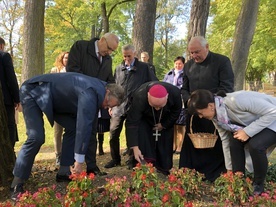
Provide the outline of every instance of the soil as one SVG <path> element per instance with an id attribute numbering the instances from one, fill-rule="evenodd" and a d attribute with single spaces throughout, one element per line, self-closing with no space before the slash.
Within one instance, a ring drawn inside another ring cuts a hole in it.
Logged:
<path id="1" fill-rule="evenodd" d="M 28 181 L 24 185 L 24 190 L 27 190 L 31 192 L 36 192 L 38 188 L 45 187 L 49 187 L 55 185 L 58 192 L 65 194 L 66 190 L 67 183 L 62 182 L 58 184 L 55 179 L 57 173 L 57 169 L 55 166 L 55 156 L 52 148 L 42 147 L 39 153 L 36 158 L 35 162 L 33 166 L 32 173 Z M 122 156 L 121 166 L 119 166 L 109 169 L 105 169 L 104 166 L 110 159 L 110 152 L 105 151 L 105 154 L 101 156 L 97 155 L 97 164 L 101 170 L 107 172 L 107 176 L 96 176 L 95 180 L 96 186 L 94 187 L 102 187 L 106 183 L 105 179 L 108 178 L 114 177 L 115 175 L 121 177 L 123 176 L 130 177 L 131 173 L 131 170 L 129 170 L 126 163 L 127 159 L 127 156 Z M 9 190 L 10 186 L 0 186 L 0 203 L 6 201 L 10 199 L 10 192 Z M 179 155 L 174 155 L 174 167 L 178 167 Z"/>

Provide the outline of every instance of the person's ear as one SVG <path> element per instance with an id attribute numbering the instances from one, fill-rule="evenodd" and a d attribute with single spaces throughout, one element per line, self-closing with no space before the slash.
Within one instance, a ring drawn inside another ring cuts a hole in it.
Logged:
<path id="1" fill-rule="evenodd" d="M 213 111 L 214 111 L 215 107 L 214 103 L 208 103 L 208 107 Z"/>

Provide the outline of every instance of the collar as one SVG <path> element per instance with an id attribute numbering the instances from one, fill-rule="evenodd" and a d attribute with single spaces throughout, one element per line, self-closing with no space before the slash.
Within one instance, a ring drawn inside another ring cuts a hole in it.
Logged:
<path id="1" fill-rule="evenodd" d="M 136 71 L 137 67 L 136 69 L 136 61 L 137 63 L 136 58 L 138 60 L 136 57 L 132 62 L 130 66 L 131 67 L 126 66 L 124 61 L 121 63 L 122 67 L 121 66 L 122 71 L 127 70 L 132 71 Z"/>
<path id="2" fill-rule="evenodd" d="M 95 51 L 97 57 L 98 56 L 99 50 L 98 45 L 98 41 L 97 39 L 94 43 L 95 47 Z"/>

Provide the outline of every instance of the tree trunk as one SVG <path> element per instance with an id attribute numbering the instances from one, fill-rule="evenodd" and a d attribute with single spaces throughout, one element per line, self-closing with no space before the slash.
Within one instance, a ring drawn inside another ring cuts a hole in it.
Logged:
<path id="1" fill-rule="evenodd" d="M 256 25 L 258 9 L 259 5 L 259 0 L 244 0 L 242 6 L 239 16 L 237 20 L 234 38 L 232 54 L 232 65 L 235 77 L 235 90 L 242 90 L 244 85 L 245 74 L 248 56 L 250 47 L 253 37 Z"/>
<path id="2" fill-rule="evenodd" d="M 15 157 L 13 148 L 8 135 L 7 117 L 3 98 L 1 84 L 0 86 L 0 136 L 0 184 L 4 186 L 5 186 L 9 183 L 11 178 L 12 178 L 12 172 L 15 161 Z"/>
<path id="3" fill-rule="evenodd" d="M 136 7 L 134 22 L 133 37 L 133 43 L 136 49 L 137 53 L 137 57 L 139 57 L 141 52 L 145 51 L 149 53 L 150 58 L 149 62 L 152 62 L 153 52 L 154 40 L 154 36 L 155 24 L 156 14 L 157 0 L 137 0 Z"/>
<path id="4" fill-rule="evenodd" d="M 29 0 L 25 1 L 25 5 L 23 29 L 23 51 L 22 78 L 22 82 L 25 80 L 30 78 L 36 75 L 43 74 L 45 69 L 44 58 L 45 60 L 44 53 L 44 20 L 45 0 Z"/>
<path id="5" fill-rule="evenodd" d="M 205 37 L 206 31 L 207 22 L 209 13 L 210 1 L 211 0 L 193 0 L 191 9 L 189 25 L 188 32 L 187 42 L 189 42 L 191 38 L 192 37 L 197 36 L 201 36 Z M 189 53 L 188 50 L 187 49 L 186 54 L 190 54 Z M 187 59 L 189 59 L 188 55 L 187 55 Z"/>

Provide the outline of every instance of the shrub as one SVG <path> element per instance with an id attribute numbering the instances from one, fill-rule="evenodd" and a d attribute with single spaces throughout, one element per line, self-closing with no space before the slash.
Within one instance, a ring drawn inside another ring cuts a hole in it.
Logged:
<path id="1" fill-rule="evenodd" d="M 213 190 L 215 192 L 218 201 L 226 203 L 231 206 L 232 205 L 241 205 L 248 201 L 248 198 L 250 194 L 252 194 L 253 187 L 252 186 L 252 181 L 248 178 L 244 178 L 244 175 L 241 173 L 236 173 L 228 172 L 223 174 L 215 180 Z"/>
<path id="2" fill-rule="evenodd" d="M 57 193 L 55 192 L 56 186 L 52 186 L 52 188 L 49 187 L 39 188 L 37 192 L 33 193 L 33 194 L 27 191 L 25 193 L 21 194 L 19 199 L 15 206 L 18 207 L 26 207 L 24 206 L 33 207 L 45 207 L 52 206 L 61 207 L 62 205 L 62 197 L 60 193 Z"/>

